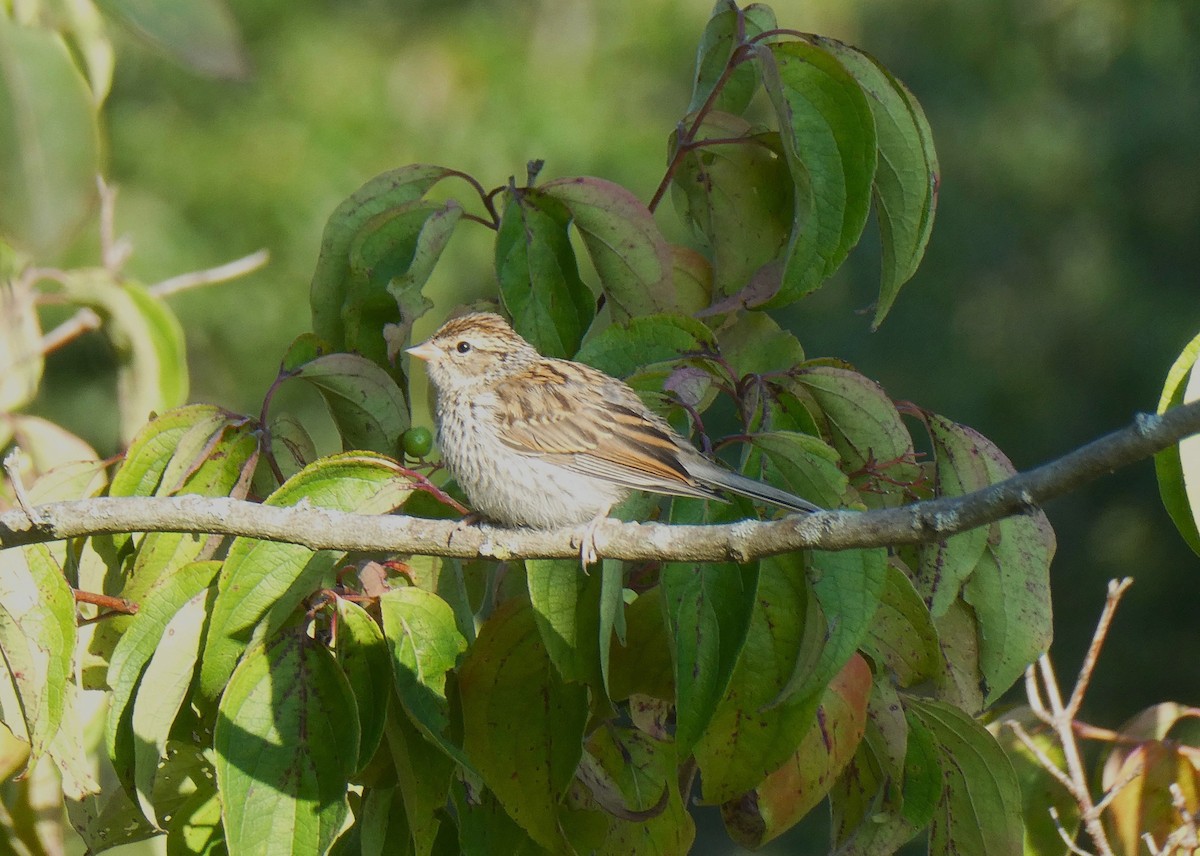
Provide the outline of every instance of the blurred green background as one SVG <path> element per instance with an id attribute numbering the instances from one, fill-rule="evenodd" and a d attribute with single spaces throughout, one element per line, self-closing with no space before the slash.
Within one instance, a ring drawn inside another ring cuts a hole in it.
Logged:
<path id="1" fill-rule="evenodd" d="M 838 277 L 781 319 L 799 335 L 810 356 L 841 356 L 890 392 L 975 427 L 1000 444 L 1020 470 L 1039 464 L 1154 408 L 1168 366 L 1200 326 L 1200 5 L 1191 0 L 911 0 L 774 0 L 780 24 L 847 40 L 876 55 L 918 95 L 932 124 L 943 170 L 938 216 L 926 260 L 879 333 L 870 333 L 865 308 L 876 290 L 879 254 L 870 232 Z M 308 327 L 307 291 L 325 219 L 343 198 L 380 171 L 413 162 L 433 162 L 470 172 L 489 188 L 523 176 L 528 159 L 545 158 L 544 178 L 587 173 L 616 180 L 647 200 L 661 177 L 668 136 L 687 103 L 696 44 L 712 6 L 710 0 L 361 0 L 230 0 L 250 69 L 242 81 L 206 79 L 176 65 L 129 33 L 119 34 L 115 86 L 105 109 L 109 179 L 118 186 L 117 227 L 135 243 L 130 272 L 147 283 L 268 248 L 272 263 L 249 278 L 171 297 L 187 331 L 194 398 L 256 414 L 288 341 Z M 1152 467 L 1147 461 L 1048 506 L 1060 543 L 1053 576 L 1057 631 L 1054 654 L 1065 680 L 1082 657 L 1110 577 L 1135 576 L 1094 681 L 1083 716 L 1110 727 L 1157 700 L 1199 701 L 1197 558 L 1187 551 L 1158 502 Z M 111 453 L 111 360 L 95 338 L 80 341 L 51 358 L 38 408 Z M 441 306 L 491 290 L 491 232 L 460 227 L 430 285 Z M 679 229 L 668 200 L 659 213 L 668 234 Z"/>

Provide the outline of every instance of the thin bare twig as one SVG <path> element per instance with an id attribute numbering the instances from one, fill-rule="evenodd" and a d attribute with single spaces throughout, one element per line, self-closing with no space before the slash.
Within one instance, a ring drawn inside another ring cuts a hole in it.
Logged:
<path id="1" fill-rule="evenodd" d="M 29 523 L 35 526 L 41 526 L 45 522 L 29 498 L 19 470 L 19 463 L 21 452 L 19 448 L 15 447 L 3 459 L 3 468 L 7 475 L 11 485 L 20 510 L 28 519 Z"/>
<path id="2" fill-rule="evenodd" d="M 1065 712 L 1073 719 L 1077 715 L 1094 670 L 1099 653 L 1107 636 L 1108 630 L 1120 600 L 1134 580 L 1127 577 L 1120 580 L 1110 580 L 1105 604 L 1088 650 L 1082 663 L 1077 681 Z"/>

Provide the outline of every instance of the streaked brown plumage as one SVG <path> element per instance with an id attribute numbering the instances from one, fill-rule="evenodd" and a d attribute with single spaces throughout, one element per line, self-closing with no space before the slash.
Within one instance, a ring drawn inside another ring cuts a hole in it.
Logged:
<path id="1" fill-rule="evenodd" d="M 505 525 L 551 528 L 588 523 L 581 550 L 585 562 L 595 561 L 595 550 L 590 541 L 595 524 L 634 489 L 674 495 L 711 498 L 722 488 L 799 512 L 820 510 L 805 500 L 727 470 L 706 458 L 643 404 L 631 387 L 585 364 L 544 357 L 496 314 L 476 313 L 450 320 L 428 340 L 408 352 L 426 361 L 437 395 L 438 439 L 444 459 L 480 515 Z"/>

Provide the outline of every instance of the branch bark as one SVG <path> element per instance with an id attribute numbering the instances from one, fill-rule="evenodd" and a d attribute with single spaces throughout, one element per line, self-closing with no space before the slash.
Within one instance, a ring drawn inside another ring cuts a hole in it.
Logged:
<path id="1" fill-rule="evenodd" d="M 770 521 L 749 520 L 725 525 L 681 526 L 604 521 L 596 530 L 595 543 L 601 556 L 628 560 L 743 561 L 805 548 L 836 550 L 938 541 L 956 533 L 1037 508 L 1042 502 L 1070 491 L 1087 482 L 1148 457 L 1200 430 L 1200 402 L 1178 407 L 1162 415 L 1138 414 L 1130 426 L 1094 441 L 1051 462 L 971 494 L 920 502 L 898 508 L 865 512 L 828 511 Z M 44 504 L 31 509 L 32 515 L 18 508 L 0 515 L 0 548 L 106 533 L 164 531 L 245 536 L 304 545 L 314 549 L 449 556 L 464 558 L 572 558 L 579 555 L 573 529 L 546 531 L 501 528 L 484 524 L 460 527 L 457 521 L 394 516 L 366 516 L 307 506 L 277 507 L 226 498 L 178 496 L 103 498 Z"/>

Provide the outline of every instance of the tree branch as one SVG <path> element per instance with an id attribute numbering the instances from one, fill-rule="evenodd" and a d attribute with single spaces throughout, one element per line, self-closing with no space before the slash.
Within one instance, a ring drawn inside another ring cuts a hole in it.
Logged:
<path id="1" fill-rule="evenodd" d="M 835 550 L 938 541 L 957 533 L 1032 509 L 1095 478 L 1145 458 L 1200 430 L 1200 402 L 1178 407 L 1162 415 L 1139 414 L 1130 426 L 1094 441 L 1054 461 L 965 496 L 930 500 L 892 509 L 865 512 L 829 511 L 774 520 L 703 526 L 680 526 L 605 521 L 596 529 L 595 543 L 602 556 L 628 560 L 745 561 L 804 548 Z M 493 558 L 570 558 L 579 555 L 574 530 L 540 531 L 479 525 L 460 527 L 458 521 L 352 514 L 309 506 L 277 507 L 226 498 L 181 496 L 101 498 L 46 504 L 34 507 L 32 516 L 19 508 L 0 515 L 0 548 L 106 533 L 162 531 L 239 535 L 304 545 L 316 549 Z"/>

